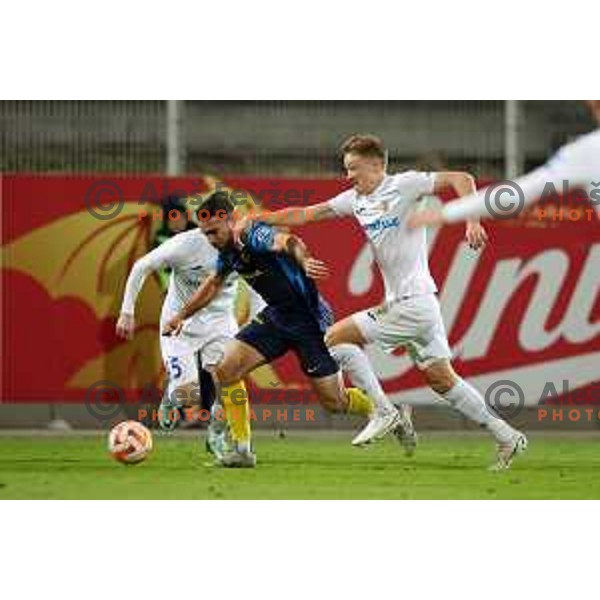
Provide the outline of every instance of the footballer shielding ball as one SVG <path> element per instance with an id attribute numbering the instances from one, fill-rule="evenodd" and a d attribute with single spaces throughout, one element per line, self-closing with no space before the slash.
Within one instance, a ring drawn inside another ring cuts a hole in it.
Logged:
<path id="1" fill-rule="evenodd" d="M 127 420 L 118 424 L 111 429 L 108 439 L 108 448 L 109 452 L 114 459 L 125 464 L 135 464 L 144 460 L 151 451 L 153 446 L 152 435 L 149 429 L 139 422 L 131 420 Z"/>

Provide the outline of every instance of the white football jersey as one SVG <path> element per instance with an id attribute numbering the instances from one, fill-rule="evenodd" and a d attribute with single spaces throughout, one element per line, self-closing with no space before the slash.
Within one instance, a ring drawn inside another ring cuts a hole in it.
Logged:
<path id="1" fill-rule="evenodd" d="M 372 248 L 377 263 L 381 270 L 385 286 L 386 302 L 391 302 L 415 295 L 436 292 L 437 288 L 430 274 L 428 263 L 428 252 L 425 229 L 408 230 L 406 226 L 406 216 L 420 197 L 434 193 L 435 174 L 413 171 L 408 171 L 393 175 L 386 175 L 379 187 L 370 194 L 365 196 L 360 195 L 353 189 L 347 190 L 329 201 L 329 205 L 338 216 L 354 216 L 363 228 Z"/>
<path id="2" fill-rule="evenodd" d="M 563 191 L 563 182 L 567 181 L 568 188 L 583 188 L 596 208 L 600 207 L 600 129 L 587 134 L 564 146 L 543 166 L 515 180 L 522 191 L 525 205 L 533 203 L 543 195 L 547 185 L 551 182 L 559 194 Z M 473 218 L 495 216 L 490 214 L 485 202 L 485 189 L 476 194 L 456 200 L 444 206 L 442 213 L 448 222 L 455 222 Z"/>
<path id="3" fill-rule="evenodd" d="M 175 235 L 137 261 L 132 269 L 127 282 L 121 312 L 133 314 L 137 297 L 148 274 L 166 266 L 171 269 L 168 289 L 161 312 L 161 326 L 178 313 L 192 296 L 199 286 L 215 269 L 218 252 L 211 245 L 199 228 Z M 237 327 L 235 322 L 234 305 L 237 288 L 237 276 L 233 274 L 226 280 L 222 291 L 209 305 L 186 321 L 184 331 L 189 336 L 203 336 L 216 333 L 211 329 L 220 324 L 226 324 L 229 330 L 235 331 Z"/>

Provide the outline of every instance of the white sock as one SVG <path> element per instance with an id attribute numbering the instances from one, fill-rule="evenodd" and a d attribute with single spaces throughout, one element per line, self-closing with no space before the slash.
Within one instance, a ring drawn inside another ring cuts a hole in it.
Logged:
<path id="1" fill-rule="evenodd" d="M 353 385 L 364 391 L 375 403 L 377 412 L 395 410 L 394 406 L 387 397 L 372 367 L 368 358 L 361 348 L 353 344 L 339 344 L 328 349 L 344 373 L 347 373 Z"/>
<path id="2" fill-rule="evenodd" d="M 517 433 L 510 425 L 503 420 L 499 418 L 487 407 L 483 398 L 477 390 L 463 379 L 459 378 L 455 385 L 448 392 L 439 395 L 449 403 L 454 408 L 470 419 L 485 427 L 493 434 L 497 441 L 503 443 L 511 441 Z"/>

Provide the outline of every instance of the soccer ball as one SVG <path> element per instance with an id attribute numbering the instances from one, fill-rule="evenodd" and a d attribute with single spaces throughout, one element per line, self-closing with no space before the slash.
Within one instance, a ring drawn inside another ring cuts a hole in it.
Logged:
<path id="1" fill-rule="evenodd" d="M 113 458 L 120 462 L 127 464 L 133 464 L 141 462 L 145 459 L 152 449 L 152 436 L 150 430 L 140 423 L 132 420 L 128 420 L 120 423 L 113 427 L 109 434 L 108 443 L 108 449 Z"/>

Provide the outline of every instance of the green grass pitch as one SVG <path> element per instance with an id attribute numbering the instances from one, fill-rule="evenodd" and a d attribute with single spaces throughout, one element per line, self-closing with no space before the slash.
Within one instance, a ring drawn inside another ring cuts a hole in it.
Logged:
<path id="1" fill-rule="evenodd" d="M 256 440 L 259 464 L 255 470 L 223 470 L 211 466 L 198 436 L 154 436 L 154 451 L 144 463 L 132 466 L 119 465 L 107 455 L 104 435 L 70 436 L 14 436 L 5 434 L 0 439 L 0 499 L 363 499 L 600 499 L 600 438 L 596 435 L 532 435 L 528 453 L 517 460 L 511 471 L 490 474 L 486 469 L 494 452 L 490 438 L 475 433 L 458 435 L 424 434 L 416 456 L 410 459 L 405 457 L 393 439 L 387 439 L 366 449 L 352 448 L 349 442 L 351 435 L 338 433 L 330 435 L 293 433 L 283 439 L 262 433 Z"/>

